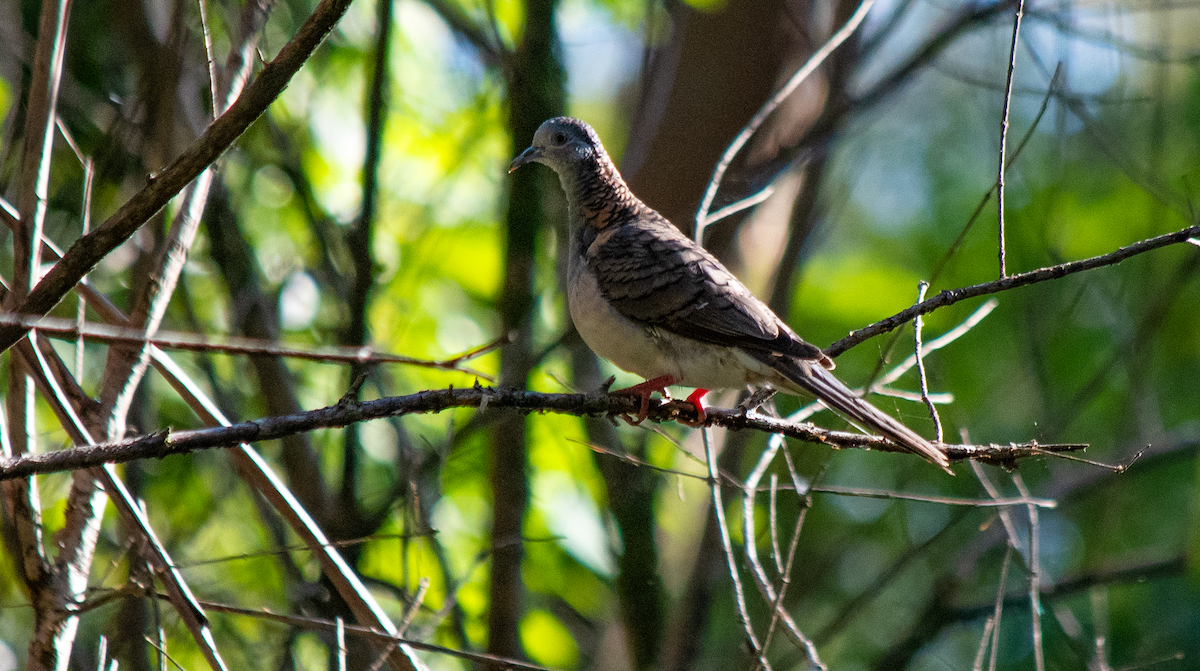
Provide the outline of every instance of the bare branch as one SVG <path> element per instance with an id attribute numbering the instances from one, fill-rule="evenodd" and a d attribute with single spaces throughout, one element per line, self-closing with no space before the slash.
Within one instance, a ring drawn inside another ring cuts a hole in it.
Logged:
<path id="1" fill-rule="evenodd" d="M 485 30 L 481 29 L 463 9 L 459 4 L 445 0 L 425 0 L 426 4 L 458 35 L 474 46 L 488 65 L 495 66 L 502 65 L 506 56 L 503 45 L 496 42 Z"/>
<path id="2" fill-rule="evenodd" d="M 343 403 L 291 415 L 263 418 L 222 427 L 179 431 L 166 430 L 133 439 L 69 449 L 23 458 L 12 458 L 0 465 L 0 481 L 37 473 L 55 472 L 89 466 L 188 453 L 195 450 L 233 447 L 240 443 L 271 440 L 321 428 L 339 428 L 355 422 L 420 413 L 440 412 L 452 408 L 480 407 L 484 402 L 490 408 L 507 408 L 525 412 L 550 412 L 574 415 L 623 415 L 637 412 L 640 400 L 630 396 L 602 394 L 552 394 L 509 389 L 477 387 L 464 389 L 439 389 L 357 403 Z M 715 408 L 707 410 L 707 426 L 758 430 L 842 449 L 854 448 L 904 453 L 903 449 L 880 437 L 822 429 L 810 424 L 798 424 L 741 411 Z M 1035 442 L 1005 445 L 945 445 L 948 455 L 955 460 L 973 459 L 987 463 L 1009 463 L 1025 457 L 1075 451 L 1087 447 L 1080 444 L 1043 445 Z M 651 399 L 648 418 L 655 421 L 672 420 L 696 411 L 693 405 L 684 401 L 661 402 Z"/>
<path id="3" fill-rule="evenodd" d="M 1041 617 L 1042 608 L 1040 600 L 1041 578 L 1039 513 L 1036 506 L 1031 505 L 1027 507 L 1029 522 L 1028 536 L 1029 552 L 1029 589 L 1032 635 L 1036 671 L 1045 671 L 1046 665 L 1044 656 Z M 1019 473 L 1015 472 L 1011 474 L 1015 484 L 1022 497 L 1030 497 L 1030 492 Z"/>
<path id="4" fill-rule="evenodd" d="M 374 628 L 359 625 L 343 624 L 346 633 L 371 639 L 383 643 L 392 642 L 418 649 L 476 662 L 497 662 L 508 668 L 532 671 L 552 671 L 546 667 L 519 660 L 481 653 L 456 650 L 422 641 L 387 634 Z M 219 612 L 277 622 L 302 629 L 321 631 L 335 631 L 338 626 L 336 621 L 303 616 L 276 613 L 267 608 L 257 609 L 240 608 L 217 602 L 203 601 L 203 605 L 212 612 Z M 157 594 L 157 598 L 166 598 L 164 594 Z"/>
<path id="5" fill-rule="evenodd" d="M 805 63 L 755 114 L 724 152 L 713 173 L 696 216 L 694 237 L 697 243 L 703 245 L 703 236 L 705 229 L 713 220 L 709 213 L 726 171 L 740 151 L 775 109 L 847 39 L 856 31 L 873 5 L 875 0 L 862 0 L 858 8 L 846 23 L 821 47 Z"/>
<path id="6" fill-rule="evenodd" d="M 999 278 L 1007 277 L 1005 237 L 1005 182 L 1006 154 L 1010 107 L 1015 70 L 1016 54 L 1024 8 L 1025 0 L 1018 0 L 1015 13 L 1002 107 L 1002 114 L 1000 136 L 997 187 Z"/>
<path id="7" fill-rule="evenodd" d="M 747 607 L 744 591 L 733 549 L 727 521 L 725 516 L 716 456 L 707 429 L 700 429 L 705 452 L 705 459 L 708 467 L 711 502 L 720 536 L 729 575 L 733 585 L 735 601 L 740 619 L 747 637 L 747 643 L 761 668 L 770 671 L 772 668 L 766 658 L 766 651 L 760 644 L 753 627 Z"/>
<path id="8" fill-rule="evenodd" d="M 1042 268 L 992 281 L 951 290 L 945 290 L 925 301 L 921 302 L 890 317 L 853 332 L 826 348 L 826 353 L 833 357 L 874 336 L 891 331 L 916 317 L 970 298 L 997 293 L 1011 289 L 1060 278 L 1076 273 L 1116 264 L 1131 257 L 1159 248 L 1184 242 L 1200 234 L 1200 225 L 1194 225 L 1179 231 L 1143 240 L 1103 255 Z"/>
<path id="9" fill-rule="evenodd" d="M 22 300 L 37 281 L 40 266 L 42 230 L 47 208 L 46 202 L 59 86 L 61 78 L 70 5 L 70 0 L 43 0 L 29 91 L 26 101 L 27 109 L 18 201 L 17 205 L 20 215 L 19 234 L 14 234 L 14 276 L 12 301 Z"/>
<path id="10" fill-rule="evenodd" d="M 159 331 L 152 336 L 144 329 L 91 322 L 85 322 L 81 327 L 76 321 L 52 317 L 32 317 L 0 313 L 0 325 L 14 325 L 37 330 L 42 333 L 74 338 L 84 338 L 95 342 L 152 345 L 161 349 L 212 352 L 227 354 L 272 355 L 327 363 L 400 364 L 463 372 L 485 379 L 490 379 L 487 375 L 462 367 L 466 362 L 495 350 L 508 342 L 508 338 L 504 337 L 442 361 L 420 359 L 376 351 L 371 346 L 353 347 L 324 347 L 312 348 L 290 347 L 271 340 L 231 336 L 218 338 L 183 332 Z"/>
<path id="11" fill-rule="evenodd" d="M 148 184 L 128 201 L 101 226 L 75 243 L 20 304 L 11 311 L 23 314 L 44 314 L 54 307 L 77 282 L 109 253 L 126 240 L 199 174 L 210 166 L 266 109 L 284 89 L 292 77 L 306 61 L 347 9 L 350 0 L 323 0 L 297 33 L 221 117 L 214 121 L 197 140 L 166 169 L 148 178 Z M 0 351 L 8 350 L 25 330 L 17 327 L 0 327 Z"/>
<path id="12" fill-rule="evenodd" d="M 920 397 L 925 404 L 935 424 L 936 434 L 936 442 L 940 443 L 944 441 L 944 430 L 937 409 L 929 394 L 928 381 L 924 361 L 924 350 L 922 342 L 922 335 L 923 323 L 919 314 L 914 321 L 914 356 L 918 370 Z M 916 302 L 920 303 L 924 301 L 929 284 L 923 280 L 919 284 L 919 294 Z"/>

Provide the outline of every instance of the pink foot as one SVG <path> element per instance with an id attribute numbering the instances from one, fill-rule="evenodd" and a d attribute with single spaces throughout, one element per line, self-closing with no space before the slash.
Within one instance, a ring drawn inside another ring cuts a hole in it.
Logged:
<path id="1" fill-rule="evenodd" d="M 667 397 L 666 387 L 676 383 L 676 377 L 669 375 L 665 375 L 651 379 L 630 387 L 613 391 L 612 394 L 629 395 L 640 397 L 640 408 L 636 420 L 624 417 L 632 425 L 637 425 L 646 419 L 648 412 L 648 402 L 651 394 L 656 391 Z"/>
<path id="2" fill-rule="evenodd" d="M 678 420 L 690 426 L 697 427 L 704 426 L 706 423 L 707 415 L 702 402 L 703 397 L 709 392 L 709 390 L 697 388 L 686 398 L 686 402 L 691 403 L 696 409 L 698 420 L 694 423 L 688 420 L 682 418 Z"/>

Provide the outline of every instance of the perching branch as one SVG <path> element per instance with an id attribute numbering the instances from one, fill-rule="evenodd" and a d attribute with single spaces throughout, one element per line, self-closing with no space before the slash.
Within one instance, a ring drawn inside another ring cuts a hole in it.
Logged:
<path id="1" fill-rule="evenodd" d="M 453 408 L 506 408 L 524 412 L 549 412 L 579 416 L 636 414 L 640 400 L 630 396 L 601 394 L 554 394 L 476 386 L 472 388 L 430 390 L 404 396 L 388 397 L 360 403 L 343 402 L 323 408 L 284 416 L 268 417 L 222 427 L 177 431 L 166 430 L 128 440 L 81 447 L 8 460 L 0 464 L 0 480 L 147 458 L 159 458 L 205 449 L 234 447 L 239 444 L 276 439 L 318 429 L 343 427 L 354 422 L 419 413 L 434 413 Z M 708 408 L 706 425 L 736 430 L 755 430 L 827 445 L 839 449 L 865 449 L 904 453 L 904 449 L 876 436 L 823 429 L 807 423 L 793 423 L 739 410 Z M 1028 444 L 945 445 L 951 460 L 972 459 L 989 463 L 1009 463 L 1031 456 L 1075 451 L 1087 447 L 1081 444 Z M 683 417 L 694 421 L 694 406 L 684 401 L 651 401 L 648 417 L 654 421 L 668 421 Z"/>

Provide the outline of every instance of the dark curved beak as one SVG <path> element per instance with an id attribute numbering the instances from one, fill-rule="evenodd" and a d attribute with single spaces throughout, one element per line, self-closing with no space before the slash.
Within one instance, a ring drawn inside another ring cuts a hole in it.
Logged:
<path id="1" fill-rule="evenodd" d="M 541 157 L 541 152 L 536 148 L 531 146 L 525 150 L 511 162 L 508 172 L 511 173 L 521 166 L 535 161 Z"/>

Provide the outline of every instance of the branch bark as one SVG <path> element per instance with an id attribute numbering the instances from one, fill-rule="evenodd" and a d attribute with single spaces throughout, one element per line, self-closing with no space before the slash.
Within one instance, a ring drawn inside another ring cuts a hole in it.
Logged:
<path id="1" fill-rule="evenodd" d="M 858 344 L 876 335 L 888 332 L 922 315 L 930 313 L 937 309 L 971 298 L 997 293 L 1016 288 L 1063 277 L 1079 272 L 1116 264 L 1133 256 L 1166 246 L 1186 242 L 1191 238 L 1200 235 L 1200 225 L 1194 225 L 1182 230 L 1148 239 L 1123 247 L 1103 255 L 1042 268 L 984 283 L 943 291 L 931 298 L 916 304 L 890 317 L 853 332 L 825 349 L 828 356 L 835 357 Z"/>
<path id="2" fill-rule="evenodd" d="M 388 397 L 360 403 L 342 402 L 324 408 L 282 416 L 267 417 L 222 427 L 178 431 L 166 430 L 128 440 L 86 446 L 25 457 L 13 457 L 0 464 L 0 480 L 147 458 L 160 458 L 204 449 L 227 448 L 243 443 L 273 440 L 321 428 L 340 428 L 356 422 L 419 413 L 435 413 L 454 408 L 505 408 L 525 413 L 548 412 L 581 416 L 616 416 L 637 413 L 639 400 L 629 396 L 598 393 L 580 394 L 557 394 L 478 387 L 473 388 L 428 390 L 405 396 Z M 734 409 L 708 408 L 706 426 L 719 426 L 735 430 L 754 430 L 778 434 L 812 443 L 824 444 L 837 449 L 865 449 L 906 454 L 904 449 L 880 437 L 819 428 L 809 423 L 795 423 Z M 1023 458 L 1085 449 L 1085 444 L 1041 444 L 1031 442 L 1016 444 L 957 444 L 945 446 L 952 461 L 972 459 L 988 463 L 1009 464 Z M 659 423 L 683 417 L 694 420 L 695 407 L 685 401 L 658 401 L 651 399 L 648 418 Z"/>

